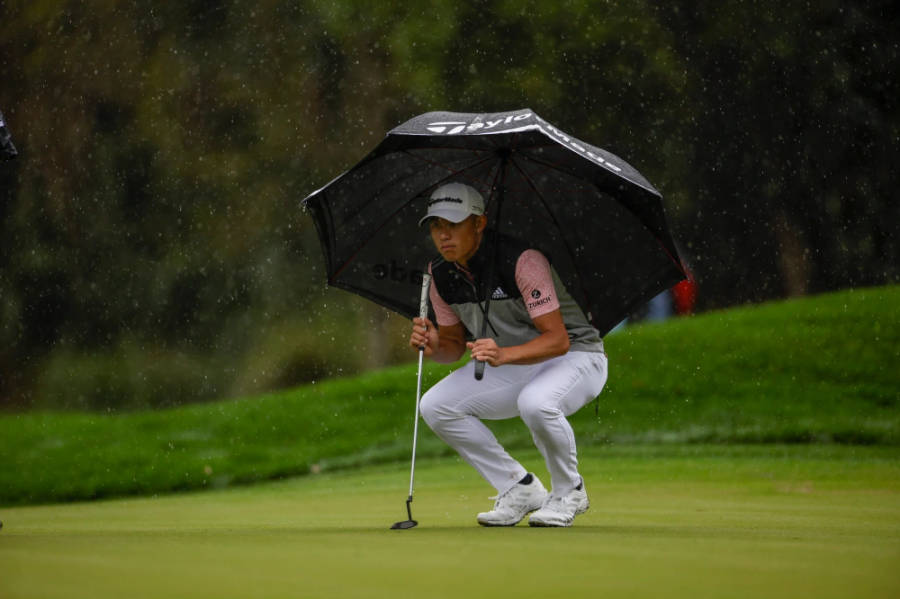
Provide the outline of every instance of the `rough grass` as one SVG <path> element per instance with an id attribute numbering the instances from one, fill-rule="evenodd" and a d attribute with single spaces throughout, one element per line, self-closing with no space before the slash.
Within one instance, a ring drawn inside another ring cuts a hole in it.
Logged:
<path id="1" fill-rule="evenodd" d="M 857 290 L 718 312 L 656 324 L 628 328 L 607 338 L 611 378 L 598 403 L 582 410 L 571 420 L 583 445 L 699 443 L 831 443 L 865 445 L 900 445 L 900 318 L 900 286 Z M 409 459 L 416 373 L 414 364 L 351 378 L 325 381 L 269 395 L 165 410 L 123 414 L 42 412 L 0 416 L 0 505 L 16 505 L 215 488 L 349 467 Z M 520 422 L 510 421 L 491 424 L 509 448 L 530 446 L 530 435 Z M 426 427 L 420 427 L 419 455 L 424 458 L 450 454 Z M 429 364 L 424 375 L 426 387 L 448 372 L 450 367 Z"/>

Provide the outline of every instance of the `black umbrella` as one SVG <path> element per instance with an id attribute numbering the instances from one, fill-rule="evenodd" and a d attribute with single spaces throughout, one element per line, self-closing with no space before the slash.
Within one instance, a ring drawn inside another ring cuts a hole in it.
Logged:
<path id="1" fill-rule="evenodd" d="M 17 151 L 12 142 L 11 137 L 6 127 L 2 112 L 0 112 L 0 157 L 4 160 L 9 160 L 17 156 Z"/>
<path id="2" fill-rule="evenodd" d="M 422 114 L 389 131 L 385 139 L 361 162 L 303 200 L 314 218 L 325 257 L 329 284 L 353 292 L 409 317 L 418 314 L 418 293 L 423 269 L 437 254 L 426 232 L 416 225 L 425 212 L 427 198 L 438 185 L 457 180 L 478 188 L 485 197 L 489 226 L 529 243 L 545 253 L 593 325 L 604 335 L 634 309 L 686 276 L 667 227 L 660 194 L 640 173 L 617 156 L 564 133 L 528 109 L 511 112 L 488 114 L 437 112 Z"/>

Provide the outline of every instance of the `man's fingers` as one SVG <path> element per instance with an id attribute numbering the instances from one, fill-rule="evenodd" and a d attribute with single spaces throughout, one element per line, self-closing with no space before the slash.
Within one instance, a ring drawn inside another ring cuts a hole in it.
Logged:
<path id="1" fill-rule="evenodd" d="M 413 321 L 413 332 L 416 334 L 426 334 L 433 326 L 427 319 L 415 318 Z"/>
<path id="2" fill-rule="evenodd" d="M 486 362 L 492 366 L 498 365 L 501 355 L 501 350 L 493 339 L 488 338 L 484 339 L 478 339 L 472 342 L 467 342 L 466 346 L 471 352 L 472 358 L 481 361 Z"/>
<path id="3" fill-rule="evenodd" d="M 424 348 L 427 355 L 431 354 L 433 348 L 431 346 L 434 328 L 430 320 L 426 318 L 414 317 L 412 320 L 413 325 L 409 343 L 411 347 L 418 349 Z"/>

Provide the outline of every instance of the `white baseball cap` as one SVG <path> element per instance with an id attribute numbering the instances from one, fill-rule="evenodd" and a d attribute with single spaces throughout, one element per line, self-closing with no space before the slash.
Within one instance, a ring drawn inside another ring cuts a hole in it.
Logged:
<path id="1" fill-rule="evenodd" d="M 458 182 L 441 185 L 431 194 L 427 207 L 427 214 L 419 222 L 419 227 L 430 218 L 435 217 L 442 218 L 458 224 L 471 215 L 484 215 L 484 201 L 482 196 L 475 188 Z"/>

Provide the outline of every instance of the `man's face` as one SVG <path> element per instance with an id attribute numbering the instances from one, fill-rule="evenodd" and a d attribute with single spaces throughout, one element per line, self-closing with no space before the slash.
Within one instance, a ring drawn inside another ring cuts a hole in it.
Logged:
<path id="1" fill-rule="evenodd" d="M 445 260 L 455 262 L 465 266 L 478 249 L 486 221 L 486 217 L 473 215 L 458 223 L 454 223 L 445 219 L 435 217 L 428 222 L 432 239 L 437 249 Z"/>

